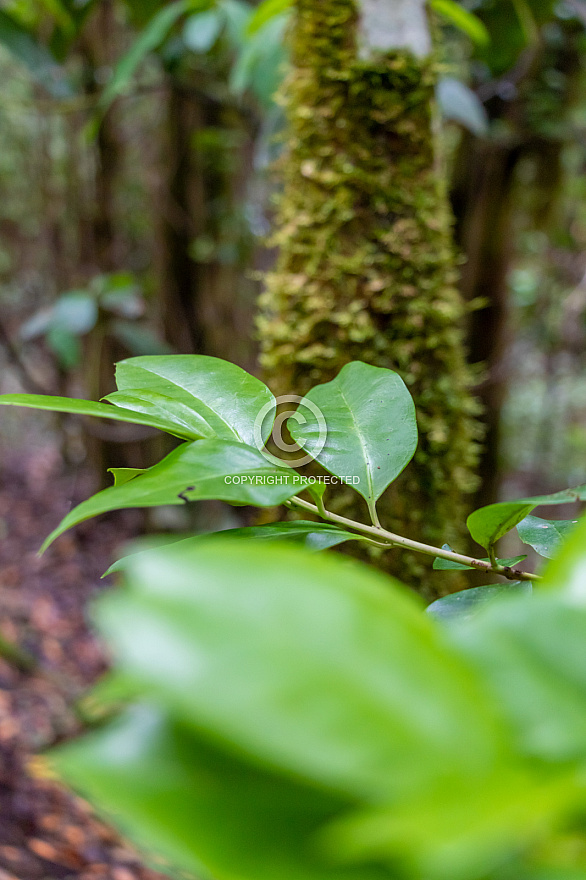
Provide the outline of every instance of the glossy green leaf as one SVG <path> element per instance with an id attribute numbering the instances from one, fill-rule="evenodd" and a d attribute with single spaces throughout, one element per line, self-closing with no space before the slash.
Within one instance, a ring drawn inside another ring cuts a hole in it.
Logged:
<path id="1" fill-rule="evenodd" d="M 393 880 L 394 875 L 381 867 L 329 867 L 313 839 L 318 830 L 350 806 L 347 800 L 247 763 L 244 759 L 204 740 L 196 731 L 150 706 L 135 707 L 117 721 L 77 742 L 60 748 L 52 756 L 52 764 L 71 783 L 117 821 L 129 835 L 150 850 L 156 849 L 174 865 L 196 876 L 212 876 L 218 880 Z"/>
<path id="2" fill-rule="evenodd" d="M 538 506 L 552 506 L 586 500 L 586 485 L 564 490 L 554 494 L 538 496 L 517 501 L 503 502 L 489 505 L 474 512 L 467 519 L 468 528 L 474 540 L 482 546 L 488 548 L 509 531 L 516 526 Z"/>
<path id="3" fill-rule="evenodd" d="M 329 524 L 303 521 L 271 523 L 264 525 L 225 530 L 220 532 L 192 536 L 182 539 L 167 539 L 162 542 L 167 545 L 172 544 L 178 553 L 202 541 L 215 537 L 223 539 L 230 538 L 264 541 L 292 541 L 301 545 L 312 551 L 320 551 L 328 549 L 350 540 L 360 540 L 359 536 Z M 117 560 L 105 573 L 103 577 L 125 569 L 129 554 Z M 152 552 L 158 547 L 151 547 L 137 552 L 144 553 Z"/>
<path id="4" fill-rule="evenodd" d="M 48 411 L 66 413 L 103 418 L 156 428 L 183 439 L 195 439 L 192 432 L 188 433 L 186 429 L 163 417 L 92 401 L 44 395 L 24 394 L 6 394 L 0 396 L 0 405 L 17 406 Z"/>
<path id="5" fill-rule="evenodd" d="M 501 751 L 500 726 L 474 678 L 447 646 L 431 620 L 421 614 L 419 601 L 391 579 L 333 554 L 310 554 L 298 548 L 214 538 L 178 552 L 176 546 L 127 559 L 128 585 L 99 600 L 98 622 L 112 647 L 121 671 L 140 681 L 173 711 L 267 765 L 327 785 L 343 793 L 373 797 L 410 797 L 421 786 L 443 785 L 471 774 L 477 779 L 490 772 Z"/>
<path id="6" fill-rule="evenodd" d="M 472 41 L 478 45 L 485 46 L 490 43 L 490 35 L 484 23 L 474 14 L 454 0 L 430 0 L 430 7 L 457 28 L 468 35 Z"/>
<path id="7" fill-rule="evenodd" d="M 219 438 L 255 445 L 255 423 L 263 407 L 267 411 L 263 420 L 262 440 L 266 441 L 272 428 L 272 415 L 277 410 L 274 397 L 265 384 L 236 365 L 217 358 L 199 355 L 172 355 L 168 356 L 148 356 L 128 359 L 116 364 L 116 378 L 118 390 L 104 399 L 122 407 L 167 418 L 176 423 L 183 432 L 189 430 L 194 437 Z"/>
<path id="8" fill-rule="evenodd" d="M 138 475 L 146 473 L 147 469 L 127 468 L 109 468 L 108 472 L 112 474 L 114 478 L 114 485 L 119 486 L 123 485 L 133 479 Z"/>
<path id="9" fill-rule="evenodd" d="M 281 503 L 299 491 L 298 475 L 294 471 L 269 464 L 260 452 L 243 444 L 219 440 L 211 440 L 183 444 L 156 465 L 128 481 L 101 491 L 72 510 L 44 542 L 41 553 L 60 535 L 77 524 L 103 513 L 121 509 L 183 504 L 189 501 L 215 499 L 238 505 L 273 506 Z"/>
<path id="10" fill-rule="evenodd" d="M 0 8 L 0 43 L 26 68 L 33 79 L 55 98 L 65 98 L 72 96 L 72 90 L 63 70 L 49 51 L 37 41 L 33 34 L 6 12 Z"/>
<path id="11" fill-rule="evenodd" d="M 568 521 L 558 520 L 549 521 L 533 516 L 528 516 L 517 525 L 518 533 L 522 541 L 532 547 L 543 557 L 552 558 L 558 553 L 566 539 L 576 526 L 577 520 Z"/>
<path id="12" fill-rule="evenodd" d="M 433 570 L 474 570 L 474 567 L 444 559 L 438 557 L 434 559 L 433 566 Z M 510 558 L 497 558 L 497 563 L 503 566 L 512 567 L 525 560 L 528 555 L 521 555 Z M 442 549 L 451 551 L 452 548 L 449 545 L 443 544 Z M 488 562 L 491 560 L 484 558 L 480 561 Z"/>
<path id="13" fill-rule="evenodd" d="M 530 582 L 509 582 L 469 589 L 442 597 L 429 605 L 427 611 L 434 619 L 442 621 L 460 620 L 472 617 L 486 605 L 498 599 L 517 594 L 531 594 L 532 586 Z"/>
<path id="14" fill-rule="evenodd" d="M 353 362 L 344 366 L 334 381 L 312 388 L 298 407 L 304 421 L 288 420 L 288 427 L 294 440 L 318 461 L 330 473 L 340 478 L 350 477 L 358 480 L 353 486 L 366 500 L 372 513 L 376 501 L 388 486 L 401 472 L 413 457 L 417 444 L 417 425 L 413 401 L 402 379 L 395 372 L 358 362 Z"/>
<path id="15" fill-rule="evenodd" d="M 263 0 L 256 8 L 249 21 L 247 30 L 249 35 L 255 34 L 271 19 L 290 9 L 293 5 L 293 0 Z"/>
<path id="16" fill-rule="evenodd" d="M 305 488 L 309 493 L 317 507 L 321 508 L 327 488 L 326 484 L 322 482 L 309 482 Z"/>

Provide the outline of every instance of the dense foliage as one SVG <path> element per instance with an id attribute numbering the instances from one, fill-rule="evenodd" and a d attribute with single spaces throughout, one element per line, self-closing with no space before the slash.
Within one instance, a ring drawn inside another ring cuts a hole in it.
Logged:
<path id="1" fill-rule="evenodd" d="M 327 477 L 307 479 L 265 450 L 276 407 L 268 388 L 236 366 L 201 356 L 133 358 L 118 365 L 118 390 L 104 404 L 21 395 L 5 396 L 0 402 L 132 420 L 167 430 L 185 441 L 164 460 L 146 471 L 115 470 L 116 484 L 73 509 L 46 543 L 82 520 L 108 510 L 216 498 L 235 504 L 273 505 L 284 501 L 316 516 L 316 521 L 296 521 L 185 539 L 169 546 L 132 553 L 113 568 L 124 573 L 123 586 L 99 600 L 95 618 L 114 651 L 115 671 L 99 685 L 92 702 L 113 718 L 100 730 L 58 750 L 52 759 L 61 772 L 146 846 L 166 854 L 173 866 L 216 878 L 348 880 L 467 880 L 580 876 L 586 865 L 581 829 L 586 817 L 584 732 L 586 728 L 584 523 L 547 521 L 533 516 L 534 508 L 586 499 L 586 487 L 482 508 L 468 518 L 469 533 L 488 551 L 488 559 L 468 558 L 445 548 L 435 549 L 387 532 L 378 521 L 375 503 L 412 458 L 417 442 L 416 414 L 409 393 L 397 374 L 354 361 L 331 382 L 310 391 L 289 423 L 295 439 L 335 479 L 353 486 L 367 502 L 373 525 L 346 521 L 325 507 Z M 437 555 L 436 567 L 465 567 L 491 571 L 509 581 L 438 599 L 424 615 L 422 601 L 397 582 L 349 559 L 314 553 L 353 538 Z M 555 557 L 541 576 L 514 567 L 525 558 L 497 559 L 496 542 L 516 525 L 522 540 L 546 557 Z M 297 496 L 307 487 L 316 504 Z"/>

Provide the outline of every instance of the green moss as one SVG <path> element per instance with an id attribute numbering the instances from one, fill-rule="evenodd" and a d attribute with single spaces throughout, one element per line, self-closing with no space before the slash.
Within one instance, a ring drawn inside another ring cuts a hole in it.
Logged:
<path id="1" fill-rule="evenodd" d="M 260 303 L 261 364 L 275 393 L 304 392 L 314 385 L 332 379 L 347 361 L 359 360 L 397 370 L 408 384 L 416 402 L 421 439 L 414 463 L 379 507 L 384 524 L 409 536 L 431 542 L 456 541 L 465 512 L 465 496 L 474 490 L 479 428 L 475 418 L 477 406 L 470 393 L 471 379 L 464 357 L 461 325 L 465 310 L 457 288 L 458 279 L 445 183 L 438 171 L 433 132 L 434 61 L 419 62 L 407 51 L 395 51 L 363 62 L 356 52 L 357 12 L 355 0 L 299 0 L 291 33 L 292 68 L 283 94 L 289 123 L 287 148 L 279 166 L 283 182 L 274 241 L 281 251 L 274 271 L 268 274 Z M 386 553 L 384 565 L 414 584 L 424 581 L 427 562 Z M 354 498 L 345 500 L 344 513 L 364 515 Z"/>

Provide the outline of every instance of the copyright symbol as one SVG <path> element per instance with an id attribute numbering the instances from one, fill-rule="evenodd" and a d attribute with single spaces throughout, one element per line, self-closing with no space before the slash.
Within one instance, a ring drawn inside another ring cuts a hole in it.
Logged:
<path id="1" fill-rule="evenodd" d="M 273 404 L 267 403 L 259 412 L 254 423 L 254 438 L 256 447 L 270 463 L 295 467 L 300 467 L 314 460 L 323 448 L 327 438 L 327 426 L 323 415 L 320 409 L 310 401 L 299 396 L 291 394 L 280 396 L 276 398 L 277 409 L 285 408 L 278 412 L 271 431 L 270 438 L 277 449 L 287 455 L 286 462 L 271 454 L 266 448 L 262 438 L 267 435 L 263 428 L 267 419 L 273 411 Z M 312 455 L 307 454 L 297 443 L 286 439 L 285 425 L 290 418 L 296 421 L 298 425 L 302 426 L 312 424 L 315 432 L 311 445 Z"/>

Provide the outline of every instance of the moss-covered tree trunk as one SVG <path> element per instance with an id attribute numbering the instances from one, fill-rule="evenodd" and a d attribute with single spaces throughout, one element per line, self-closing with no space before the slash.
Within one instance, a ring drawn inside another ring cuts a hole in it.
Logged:
<path id="1" fill-rule="evenodd" d="M 345 362 L 356 359 L 399 371 L 415 396 L 421 438 L 415 461 L 379 508 L 383 522 L 407 535 L 433 542 L 456 541 L 464 518 L 467 494 L 474 489 L 478 429 L 463 348 L 461 324 L 464 310 L 457 288 L 458 280 L 445 182 L 437 162 L 433 117 L 434 67 L 422 0 L 298 0 L 291 35 L 292 67 L 285 90 L 289 126 L 288 145 L 281 165 L 284 187 L 278 211 L 276 240 L 281 252 L 261 300 L 260 328 L 263 366 L 268 382 L 277 393 L 306 391 L 314 384 L 330 380 Z M 388 567 L 429 593 L 424 562 L 402 558 L 393 551 L 385 556 Z M 360 500 L 347 499 L 346 512 L 364 516 Z"/>

